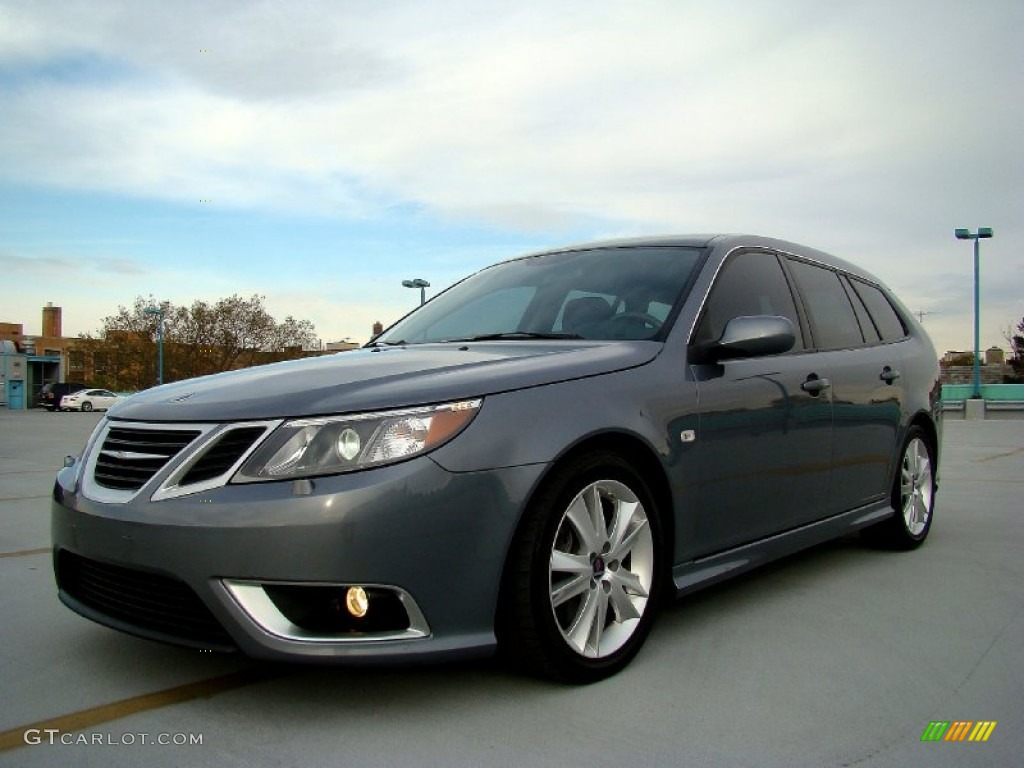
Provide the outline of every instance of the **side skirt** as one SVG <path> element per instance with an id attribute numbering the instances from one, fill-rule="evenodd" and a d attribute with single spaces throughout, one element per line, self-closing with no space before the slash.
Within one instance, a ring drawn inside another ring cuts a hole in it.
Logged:
<path id="1" fill-rule="evenodd" d="M 674 566 L 672 576 L 678 595 L 687 594 L 786 556 L 836 538 L 888 518 L 895 513 L 887 499 L 859 508 L 726 551 Z"/>

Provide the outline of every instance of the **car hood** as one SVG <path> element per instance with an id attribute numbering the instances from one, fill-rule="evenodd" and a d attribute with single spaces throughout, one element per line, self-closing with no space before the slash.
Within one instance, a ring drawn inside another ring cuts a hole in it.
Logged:
<path id="1" fill-rule="evenodd" d="M 107 415 L 114 419 L 166 422 L 203 422 L 296 417 L 380 410 L 463 399 L 603 374 L 649 363 L 663 347 L 661 343 L 645 341 L 590 342 L 586 341 L 502 341 L 483 343 L 451 343 L 372 348 L 274 364 L 181 381 L 147 390 L 124 400 Z"/>

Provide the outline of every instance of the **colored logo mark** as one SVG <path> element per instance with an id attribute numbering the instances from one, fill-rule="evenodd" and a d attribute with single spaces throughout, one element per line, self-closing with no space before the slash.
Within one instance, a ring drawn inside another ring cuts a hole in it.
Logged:
<path id="1" fill-rule="evenodd" d="M 960 742 L 964 741 L 981 742 L 987 741 L 997 725 L 997 721 L 931 721 L 921 737 L 921 742 L 952 741 Z"/>

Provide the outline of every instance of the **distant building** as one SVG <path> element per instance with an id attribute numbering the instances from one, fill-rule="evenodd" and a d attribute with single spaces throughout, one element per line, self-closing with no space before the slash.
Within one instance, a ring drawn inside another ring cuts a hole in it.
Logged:
<path id="1" fill-rule="evenodd" d="M 328 342 L 324 345 L 324 350 L 328 352 L 339 352 L 350 351 L 358 348 L 360 345 L 357 343 L 345 340 L 346 341 Z"/>
<path id="2" fill-rule="evenodd" d="M 968 384 L 973 383 L 973 352 L 951 350 L 946 352 L 940 360 L 941 370 L 941 382 L 948 384 Z M 1011 374 L 1011 367 L 1006 364 L 1004 350 L 994 346 L 984 352 L 979 368 L 980 384 L 999 384 L 1004 382 L 1006 376 Z"/>
<path id="3" fill-rule="evenodd" d="M 1005 362 L 1005 351 L 998 347 L 994 346 L 984 352 L 984 365 L 1003 365 Z"/>
<path id="4" fill-rule="evenodd" d="M 42 321 L 42 334 L 38 336 L 26 336 L 21 323 L 0 322 L 0 344 L 3 361 L 0 365 L 0 389 L 4 389 L 1 397 L 9 409 L 33 408 L 45 383 L 66 381 L 69 353 L 78 339 L 66 339 L 61 336 L 61 309 L 50 302 L 43 308 Z"/>

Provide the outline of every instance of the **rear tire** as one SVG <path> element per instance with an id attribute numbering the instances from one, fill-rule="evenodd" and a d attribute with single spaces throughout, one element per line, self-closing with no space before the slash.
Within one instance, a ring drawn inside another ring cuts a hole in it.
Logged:
<path id="1" fill-rule="evenodd" d="M 93 405 L 87 401 L 82 403 L 81 410 L 84 412 L 91 412 L 93 409 Z"/>
<path id="2" fill-rule="evenodd" d="M 502 593 L 497 635 L 504 653 L 526 671 L 562 682 L 589 683 L 609 677 L 624 668 L 640 650 L 651 628 L 662 585 L 662 530 L 654 499 L 642 477 L 616 454 L 602 452 L 583 455 L 556 469 L 531 500 L 510 551 Z"/>
<path id="3" fill-rule="evenodd" d="M 926 433 L 919 426 L 914 426 L 909 431 L 904 443 L 893 484 L 891 502 L 895 512 L 893 516 L 863 531 L 865 538 L 873 544 L 889 549 L 910 550 L 919 547 L 928 536 L 932 521 L 936 490 L 934 450 Z"/>

